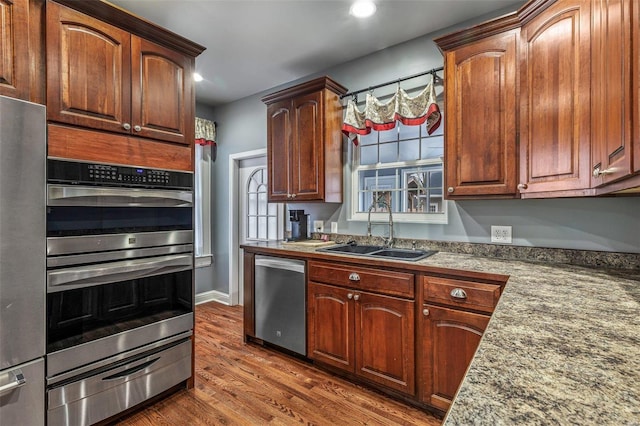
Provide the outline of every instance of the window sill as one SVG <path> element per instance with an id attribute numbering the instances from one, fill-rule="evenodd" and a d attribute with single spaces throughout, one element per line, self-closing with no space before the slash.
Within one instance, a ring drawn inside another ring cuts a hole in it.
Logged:
<path id="1" fill-rule="evenodd" d="M 199 268 L 208 267 L 212 265 L 213 263 L 213 257 L 210 253 L 209 255 L 205 255 L 197 256 L 195 259 L 195 268 Z"/>

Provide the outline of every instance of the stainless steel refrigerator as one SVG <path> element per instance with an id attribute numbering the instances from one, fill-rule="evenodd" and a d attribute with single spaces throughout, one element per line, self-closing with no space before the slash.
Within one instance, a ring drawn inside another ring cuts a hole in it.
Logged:
<path id="1" fill-rule="evenodd" d="M 44 403 L 45 308 L 46 216 L 45 206 L 46 118 L 44 106 L 6 97 L 0 96 L 0 424 L 5 425 L 44 425 L 45 412 Z"/>

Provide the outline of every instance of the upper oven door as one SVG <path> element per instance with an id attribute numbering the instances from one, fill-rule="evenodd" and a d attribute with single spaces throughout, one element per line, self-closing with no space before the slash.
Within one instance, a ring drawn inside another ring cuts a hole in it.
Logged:
<path id="1" fill-rule="evenodd" d="M 159 232 L 193 231 L 193 191 L 147 188 L 127 188 L 94 186 L 96 187 L 50 184 L 47 187 L 47 237 L 74 237 L 96 235 L 123 234 Z M 121 247 L 103 248 L 105 249 L 130 248 L 134 246 L 126 245 Z"/>

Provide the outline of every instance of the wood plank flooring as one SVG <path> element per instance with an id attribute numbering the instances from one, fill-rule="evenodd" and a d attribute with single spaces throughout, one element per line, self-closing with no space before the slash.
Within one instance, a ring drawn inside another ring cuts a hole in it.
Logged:
<path id="1" fill-rule="evenodd" d="M 441 425 L 441 420 L 428 413 L 318 369 L 312 365 L 289 356 L 252 344 L 244 344 L 242 337 L 242 306 L 231 307 L 212 302 L 196 306 L 196 328 L 195 389 L 180 391 L 157 403 L 122 420 L 117 424 L 129 426 L 184 425 L 283 425 L 296 424 L 319 425 Z"/>

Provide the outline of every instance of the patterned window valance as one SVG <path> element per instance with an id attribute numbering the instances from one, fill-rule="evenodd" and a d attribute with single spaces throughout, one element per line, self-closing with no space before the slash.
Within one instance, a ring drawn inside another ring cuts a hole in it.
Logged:
<path id="1" fill-rule="evenodd" d="M 439 126 L 441 122 L 441 114 L 437 104 L 433 79 L 417 96 L 411 97 L 399 86 L 390 100 L 386 102 L 381 102 L 370 93 L 367 94 L 364 112 L 359 110 L 354 100 L 348 100 L 342 131 L 357 145 L 358 144 L 357 135 L 367 135 L 373 130 L 388 130 L 394 128 L 398 120 L 405 125 L 421 125 L 425 123 L 429 134 L 433 133 Z"/>
<path id="2" fill-rule="evenodd" d="M 215 138 L 216 140 L 216 126 L 215 122 L 203 118 L 195 117 L 195 142 L 200 145 L 216 145 Z"/>

